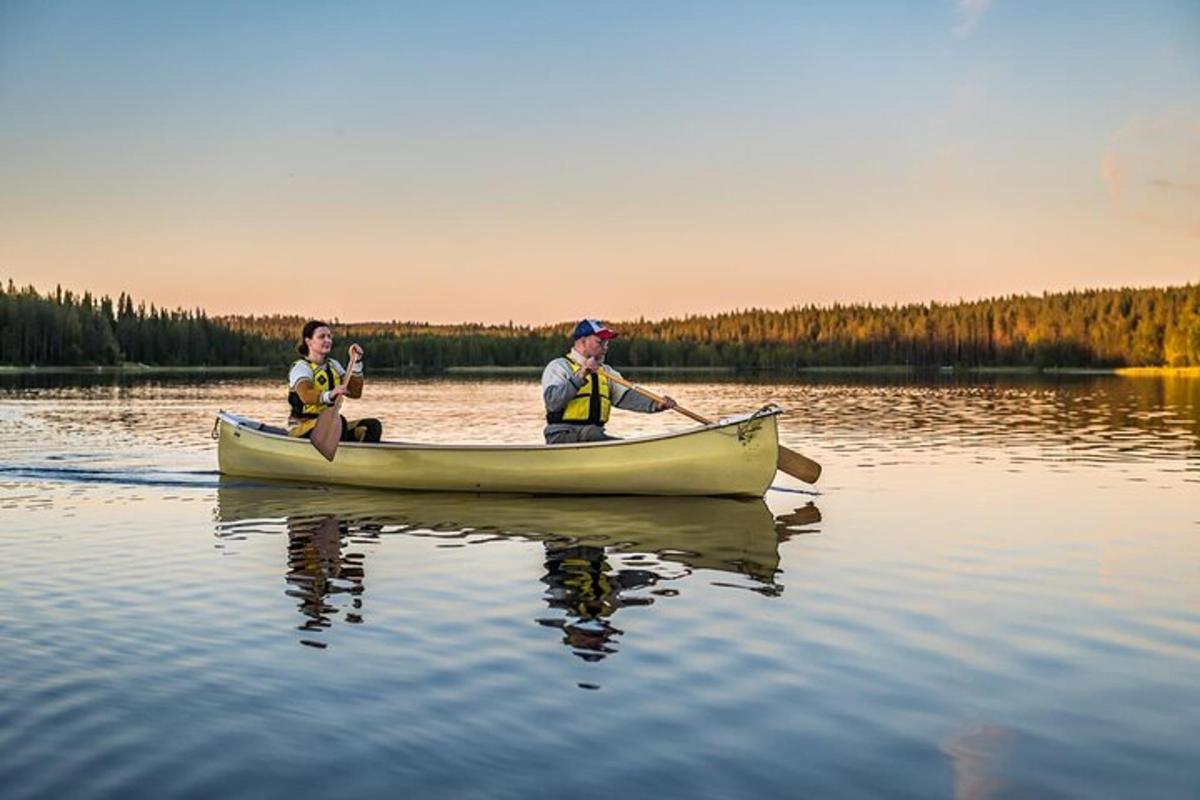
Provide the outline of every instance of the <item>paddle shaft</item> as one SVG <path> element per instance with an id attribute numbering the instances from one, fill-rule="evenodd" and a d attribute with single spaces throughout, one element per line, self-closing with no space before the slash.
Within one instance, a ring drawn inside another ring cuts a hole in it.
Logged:
<path id="1" fill-rule="evenodd" d="M 348 388 L 349 382 L 353 374 L 353 370 L 357 363 L 357 358 L 351 356 L 345 371 L 345 378 L 344 385 Z M 340 409 L 346 396 L 344 392 L 336 398 L 332 407 L 336 412 L 340 413 Z"/>
<path id="2" fill-rule="evenodd" d="M 815 483 L 820 476 L 821 468 L 818 463 L 779 444 L 778 451 L 778 469 L 808 483 Z M 605 373 L 608 379 L 661 404 L 665 402 L 665 398 L 628 381 L 606 369 Z M 675 404 L 674 410 L 702 424 L 712 424 L 712 421 L 681 406 Z"/>
<path id="3" fill-rule="evenodd" d="M 654 393 L 640 386 L 626 380 L 610 371 L 606 370 L 605 374 L 609 380 L 634 391 L 656 402 L 661 404 L 665 402 L 665 398 Z M 675 405 L 672 409 L 702 424 L 712 424 L 712 421 L 681 406 Z"/>

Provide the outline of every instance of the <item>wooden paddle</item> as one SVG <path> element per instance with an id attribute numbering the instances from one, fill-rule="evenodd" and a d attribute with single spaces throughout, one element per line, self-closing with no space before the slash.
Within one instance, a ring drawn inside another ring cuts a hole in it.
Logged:
<path id="1" fill-rule="evenodd" d="M 334 404 L 321 412 L 311 433 L 310 440 L 315 449 L 331 463 L 334 459 L 343 431 L 340 413 L 340 409 L 345 395 L 343 394 L 336 399 Z M 357 359 L 352 356 L 346 369 L 346 386 L 348 384 Z"/>
<path id="2" fill-rule="evenodd" d="M 780 445 L 778 449 L 777 469 L 808 483 L 816 483 L 821 473 L 821 466 L 816 462 L 790 449 Z M 608 379 L 659 403 L 665 402 L 663 398 L 606 370 Z M 672 409 L 702 424 L 712 424 L 712 420 L 708 419 L 680 406 L 676 405 Z"/>

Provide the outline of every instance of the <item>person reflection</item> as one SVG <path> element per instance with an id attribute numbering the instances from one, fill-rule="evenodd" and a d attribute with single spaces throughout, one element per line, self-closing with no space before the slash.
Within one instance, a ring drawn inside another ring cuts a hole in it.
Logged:
<path id="1" fill-rule="evenodd" d="M 331 601 L 335 595 L 350 595 L 350 603 L 343 619 L 350 624 L 361 623 L 361 595 L 364 590 L 363 554 L 343 551 L 344 538 L 350 534 L 349 524 L 331 516 L 288 518 L 288 569 L 285 579 L 288 585 L 286 594 L 299 600 L 298 609 L 305 619 L 298 630 L 316 633 L 328 628 L 341 610 Z M 321 648 L 327 647 L 326 643 L 313 639 L 302 639 L 301 644 Z"/>
<path id="2" fill-rule="evenodd" d="M 656 585 L 661 577 L 647 570 L 631 569 L 615 570 L 609 562 L 604 547 L 579 544 L 564 546 L 546 543 L 545 574 L 541 579 L 547 588 L 543 596 L 549 607 L 563 611 L 564 618 L 538 619 L 539 624 L 563 630 L 563 642 L 574 654 L 587 661 L 598 661 L 616 651 L 615 639 L 624 632 L 612 624 L 610 618 L 618 609 L 628 606 L 645 606 L 653 603 L 653 598 L 630 595 L 631 591 Z"/>
<path id="3" fill-rule="evenodd" d="M 660 583 L 687 577 L 699 568 L 747 578 L 744 582 L 714 581 L 712 585 L 749 590 L 773 598 L 784 590 L 779 581 L 779 543 L 801 534 L 816 533 L 812 526 L 821 521 L 821 514 L 812 502 L 774 518 L 764 504 L 713 503 L 684 506 L 685 511 L 697 506 L 707 515 L 688 525 L 659 516 L 641 530 L 622 529 L 623 544 L 617 547 L 618 563 L 636 560 L 650 568 L 614 567 L 606 547 L 574 541 L 568 544 L 561 539 L 545 542 L 544 600 L 550 608 L 563 612 L 562 617 L 537 619 L 538 624 L 562 630 L 562 642 L 578 657 L 595 663 L 618 651 L 615 643 L 625 632 L 611 622 L 619 608 L 652 605 L 657 596 L 672 596 L 678 592 L 657 587 Z M 680 506 L 668 507 L 679 516 Z M 651 589 L 649 597 L 637 590 Z"/>

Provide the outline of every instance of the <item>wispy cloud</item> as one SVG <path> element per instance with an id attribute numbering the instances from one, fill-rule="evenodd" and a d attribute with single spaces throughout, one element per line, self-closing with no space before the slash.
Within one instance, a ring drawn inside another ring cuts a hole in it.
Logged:
<path id="1" fill-rule="evenodd" d="M 1133 120 L 1118 130 L 1113 136 L 1101 159 L 1100 176 L 1113 200 L 1122 211 L 1136 219 L 1200 237 L 1200 117 L 1193 113 L 1174 112 L 1149 120 Z"/>
<path id="2" fill-rule="evenodd" d="M 992 4 L 992 0 L 955 0 L 956 14 L 958 21 L 954 29 L 955 35 L 961 38 L 967 38 L 972 34 Z"/>

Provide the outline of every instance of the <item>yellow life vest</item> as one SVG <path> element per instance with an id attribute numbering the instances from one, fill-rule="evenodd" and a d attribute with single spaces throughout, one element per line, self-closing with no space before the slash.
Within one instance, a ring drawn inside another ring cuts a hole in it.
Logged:
<path id="1" fill-rule="evenodd" d="M 610 417 L 611 403 L 609 384 L 606 374 L 603 370 L 598 373 L 591 374 L 575 395 L 560 412 L 547 412 L 546 418 L 549 423 L 563 423 L 583 425 L 605 425 Z M 582 366 L 568 356 L 567 360 L 574 375 L 582 371 Z"/>
<path id="2" fill-rule="evenodd" d="M 326 361 L 322 366 L 306 359 L 301 359 L 294 363 L 305 362 L 313 372 L 313 385 L 319 393 L 334 389 L 342 383 L 341 376 L 332 367 L 330 361 Z M 315 419 L 327 407 L 324 403 L 304 404 L 295 389 L 289 389 L 288 400 L 291 410 L 292 419 Z"/>

